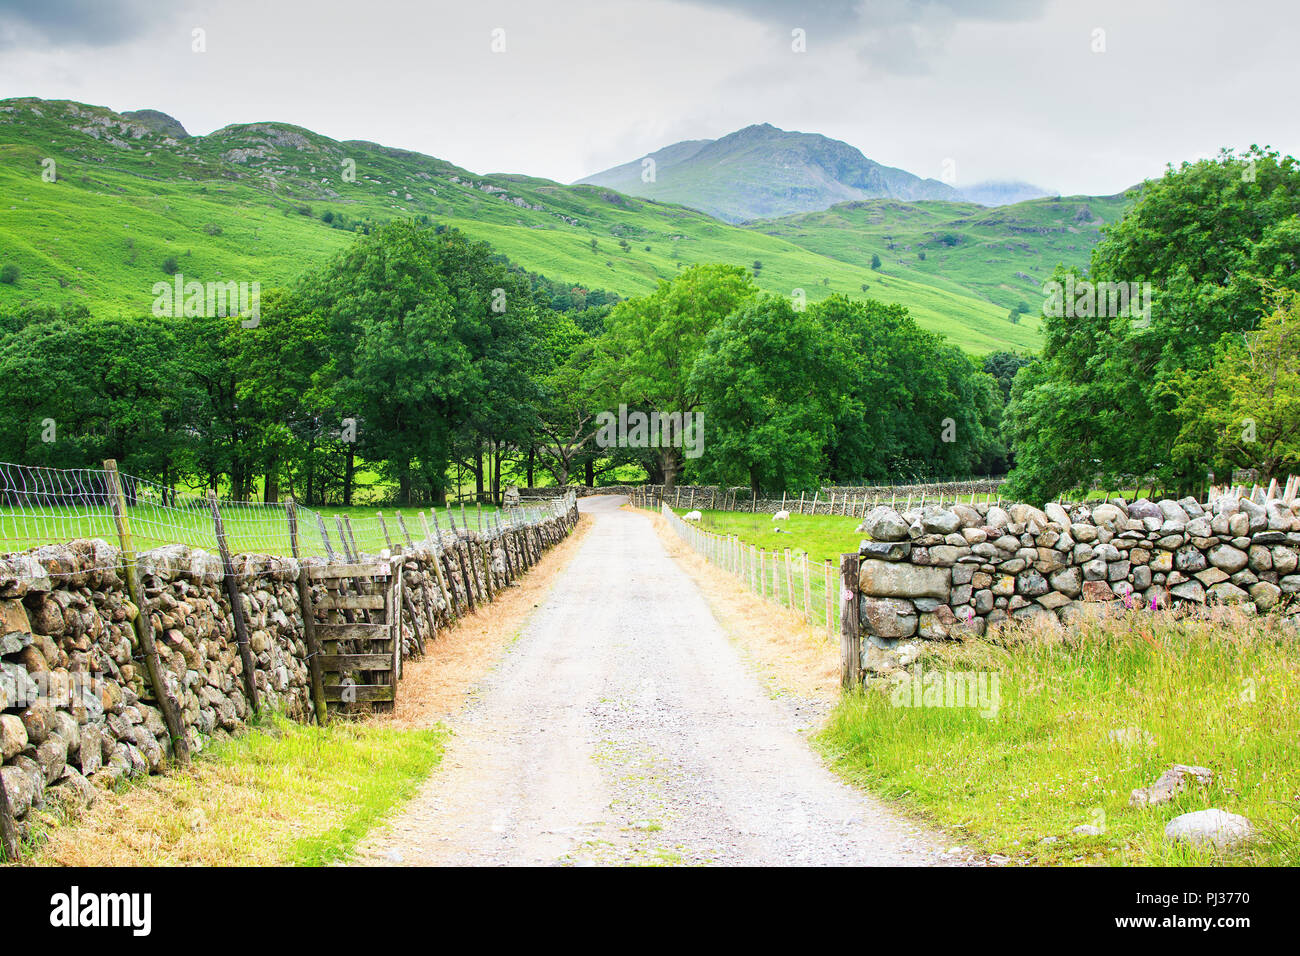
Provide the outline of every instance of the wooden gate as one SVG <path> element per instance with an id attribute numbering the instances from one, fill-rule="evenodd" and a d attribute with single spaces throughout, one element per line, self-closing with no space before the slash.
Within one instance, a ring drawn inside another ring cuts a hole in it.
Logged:
<path id="1" fill-rule="evenodd" d="M 394 705 L 401 666 L 400 614 L 402 577 L 388 560 L 316 566 L 307 569 L 311 581 L 325 586 L 325 596 L 315 601 L 313 610 L 324 619 L 313 621 L 314 639 L 319 651 L 325 703 L 331 710 L 354 710 L 363 705 L 377 711 L 390 711 Z"/>

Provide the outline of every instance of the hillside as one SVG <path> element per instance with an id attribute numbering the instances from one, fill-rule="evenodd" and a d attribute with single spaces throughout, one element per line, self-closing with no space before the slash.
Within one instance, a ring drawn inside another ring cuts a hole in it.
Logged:
<path id="1" fill-rule="evenodd" d="M 870 270 L 873 253 L 881 257 L 880 275 L 929 284 L 948 291 L 980 297 L 998 305 L 1004 316 L 1011 307 L 1027 306 L 1036 314 L 1042 304 L 1042 283 L 1059 262 L 1086 267 L 1104 226 L 1119 221 L 1137 193 L 1131 191 L 1111 197 L 1082 196 L 1035 199 L 992 209 L 970 203 L 924 201 L 912 203 L 879 200 L 840 204 L 827 210 L 746 224 L 747 228 L 790 241 L 816 253 Z"/>
<path id="2" fill-rule="evenodd" d="M 842 246 L 853 238 L 832 228 L 820 240 L 796 223 L 772 223 L 767 230 L 737 228 L 693 210 L 588 185 L 572 186 L 520 175 L 479 176 L 431 156 L 358 141 L 340 142 L 285 123 L 259 123 L 228 127 L 206 136 L 186 136 L 180 122 L 149 110 L 127 117 L 107 109 L 69 102 L 17 99 L 0 102 L 0 263 L 19 266 L 19 282 L 0 285 L 0 309 L 27 303 L 81 303 L 100 314 L 145 312 L 169 257 L 189 279 L 260 281 L 266 287 L 285 283 L 350 242 L 354 228 L 405 216 L 425 216 L 487 241 L 519 265 L 558 280 L 629 295 L 646 291 L 687 264 L 717 261 L 749 267 L 760 261 L 757 280 L 762 289 L 785 294 L 802 287 L 812 301 L 834 292 L 904 303 L 921 324 L 973 352 L 1038 346 L 1037 320 L 1008 323 L 1005 308 L 923 270 L 890 269 L 875 274 Z M 42 180 L 45 159 L 54 159 L 58 181 Z M 355 165 L 355 181 L 344 181 L 348 161 Z"/>
<path id="3" fill-rule="evenodd" d="M 646 181 L 641 158 L 586 177 L 580 183 L 603 186 L 628 194 L 686 205 L 732 223 L 823 209 L 844 201 L 880 198 L 908 200 L 961 198 L 957 192 L 942 182 L 876 163 L 850 145 L 821 135 L 781 130 L 768 124 L 750 126 L 716 140 L 683 141 L 647 155 L 655 162 L 653 179 Z"/>

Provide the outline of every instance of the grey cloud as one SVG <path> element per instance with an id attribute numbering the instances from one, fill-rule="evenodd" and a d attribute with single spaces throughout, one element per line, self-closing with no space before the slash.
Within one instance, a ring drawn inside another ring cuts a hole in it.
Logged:
<path id="1" fill-rule="evenodd" d="M 0 48 L 63 46 L 67 45 L 97 47 L 112 46 L 137 37 L 149 31 L 162 19 L 171 19 L 184 4 L 170 3 L 162 7 L 147 0 L 0 0 Z"/>
<path id="2" fill-rule="evenodd" d="M 734 11 L 782 32 L 797 27 L 807 29 L 810 49 L 822 42 L 848 43 L 854 46 L 867 66 L 894 74 L 928 73 L 933 57 L 940 53 L 957 23 L 1013 23 L 1036 19 L 1043 14 L 1048 0 L 988 0 L 977 4 L 967 0 L 694 0 L 695 5 Z"/>

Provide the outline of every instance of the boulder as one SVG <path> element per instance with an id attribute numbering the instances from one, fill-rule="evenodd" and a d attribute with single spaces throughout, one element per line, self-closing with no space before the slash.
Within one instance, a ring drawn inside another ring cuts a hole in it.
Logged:
<path id="1" fill-rule="evenodd" d="M 916 633 L 918 620 L 913 603 L 905 599 L 862 597 L 860 609 L 860 620 L 867 634 L 885 638 L 900 638 L 909 637 Z"/>
<path id="2" fill-rule="evenodd" d="M 876 506 L 863 520 L 861 527 L 874 541 L 905 541 L 909 539 L 908 525 L 896 511 L 885 506 Z"/>
<path id="3" fill-rule="evenodd" d="M 1209 786 L 1213 781 L 1213 772 L 1205 767 L 1175 764 L 1168 769 L 1149 787 L 1136 789 L 1131 792 L 1129 803 L 1132 807 L 1154 806 L 1169 802 L 1186 789 L 1189 783 L 1195 783 L 1203 787 Z"/>
<path id="4" fill-rule="evenodd" d="M 940 601 L 948 601 L 951 589 L 951 573 L 947 568 L 920 566 L 869 559 L 861 563 L 859 581 L 861 593 L 873 597 L 915 598 L 930 597 Z"/>
<path id="5" fill-rule="evenodd" d="M 1250 840 L 1255 832 L 1248 818 L 1214 808 L 1187 813 L 1177 816 L 1166 825 L 1164 832 L 1165 838 L 1173 842 L 1184 842 L 1195 846 L 1216 848 L 1220 850 L 1230 849 Z"/>
<path id="6" fill-rule="evenodd" d="M 912 544 L 907 541 L 872 541 L 862 540 L 859 546 L 859 554 L 864 558 L 891 561 L 901 561 L 907 559 L 912 551 Z"/>
<path id="7" fill-rule="evenodd" d="M 927 513 L 922 516 L 922 525 L 926 533 L 947 535 L 956 532 L 961 526 L 960 518 L 953 511 L 936 509 L 930 512 L 927 508 Z"/>
<path id="8" fill-rule="evenodd" d="M 1247 566 L 1249 558 L 1247 553 L 1230 545 L 1220 544 L 1211 549 L 1208 554 L 1208 559 L 1211 564 L 1231 574 L 1241 570 Z"/>
<path id="9" fill-rule="evenodd" d="M 25 727 L 20 718 L 12 714 L 0 714 L 0 763 L 6 762 L 25 749 L 28 745 L 28 739 Z"/>

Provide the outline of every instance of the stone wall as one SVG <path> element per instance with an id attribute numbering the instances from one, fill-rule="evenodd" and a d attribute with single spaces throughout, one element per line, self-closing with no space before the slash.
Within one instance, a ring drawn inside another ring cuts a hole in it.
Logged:
<path id="1" fill-rule="evenodd" d="M 1224 497 L 1204 507 L 1194 499 L 1100 503 L 1091 506 L 1051 504 L 1042 510 L 1023 504 L 1002 506 L 982 504 L 898 511 L 884 506 L 871 510 L 858 529 L 869 536 L 860 544 L 860 615 L 865 659 L 905 638 L 944 639 L 966 632 L 980 634 L 999 621 L 1045 616 L 1067 622 L 1086 602 L 1162 607 L 1237 602 L 1260 612 L 1295 606 L 1300 587 L 1300 504 Z"/>
<path id="2" fill-rule="evenodd" d="M 93 802 L 98 788 L 167 768 L 174 747 L 147 674 L 133 622 L 141 610 L 129 599 L 118 549 L 95 538 L 0 557 L 0 775 L 12 814 L 22 831 L 38 811 L 72 812 Z M 219 556 L 176 544 L 138 555 L 143 602 L 150 616 L 161 663 L 192 753 L 244 726 L 252 713 L 244 688 L 243 665 Z M 490 535 L 444 532 L 441 542 L 430 539 L 392 556 L 386 551 L 361 557 L 400 560 L 407 598 L 401 610 L 402 650 L 406 657 L 423 653 L 424 643 L 466 610 L 469 595 L 487 601 L 567 533 L 576 521 L 576 504 L 569 498 L 567 514 Z M 247 619 L 255 682 L 263 707 L 302 721 L 315 717 L 298 584 L 300 563 L 292 558 L 237 554 L 233 566 Z M 305 558 L 307 564 L 325 564 L 323 558 Z"/>

